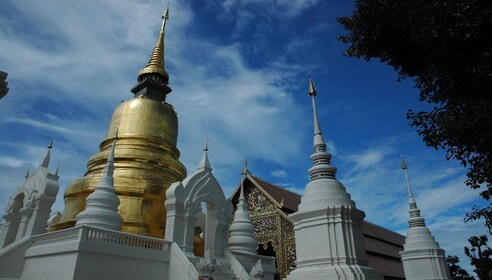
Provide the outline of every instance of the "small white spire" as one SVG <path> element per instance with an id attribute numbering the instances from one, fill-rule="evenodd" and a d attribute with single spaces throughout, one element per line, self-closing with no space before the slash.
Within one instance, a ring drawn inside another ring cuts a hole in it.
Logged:
<path id="1" fill-rule="evenodd" d="M 317 92 L 312 79 L 310 77 L 309 84 L 309 88 L 308 95 L 311 96 L 312 100 L 312 104 L 314 117 L 314 142 L 315 148 L 318 146 L 323 146 L 326 150 L 326 146 L 324 138 L 320 127 L 318 115 L 315 100 L 315 96 L 317 96 Z"/>
<path id="2" fill-rule="evenodd" d="M 107 163 L 104 168 L 103 172 L 103 176 L 110 177 L 112 177 L 113 176 L 115 167 L 114 164 L 115 161 L 114 156 L 116 142 L 116 138 L 114 138 L 113 141 L 107 161 Z"/>
<path id="3" fill-rule="evenodd" d="M 93 193 L 90 194 L 86 199 L 86 209 L 78 214 L 76 217 L 77 221 L 76 225 L 86 225 L 111 230 L 121 230 L 122 218 L 118 212 L 118 208 L 120 201 L 115 191 L 113 174 L 114 170 L 114 151 L 116 143 L 116 137 L 113 141 L 108 158 L 107 162 L 104 168 L 103 174 Z"/>
<path id="4" fill-rule="evenodd" d="M 406 279 L 410 280 L 429 279 L 451 279 L 446 262 L 445 251 L 440 248 L 438 243 L 425 224 L 425 220 L 420 216 L 420 210 L 417 206 L 409 181 L 407 171 L 408 167 L 402 155 L 401 155 L 402 166 L 405 176 L 409 198 L 409 217 L 408 222 L 409 226 L 406 239 L 403 246 L 404 250 L 400 252 L 402 262 Z"/>
<path id="5" fill-rule="evenodd" d="M 405 161 L 403 155 L 400 155 L 402 163 L 402 169 L 404 172 L 405 177 L 407 186 L 407 191 L 410 199 L 414 200 L 414 198 L 412 190 L 410 185 L 408 176 L 407 172 L 408 166 Z"/>
<path id="6" fill-rule="evenodd" d="M 53 144 L 53 140 L 51 140 L 47 147 L 48 149 L 46 154 L 42 162 L 41 161 L 41 166 L 47 168 L 49 167 L 50 159 L 50 152 L 52 148 Z"/>
<path id="7" fill-rule="evenodd" d="M 314 180 L 322 178 L 335 178 L 336 171 L 335 167 L 331 165 L 331 155 L 326 149 L 326 145 L 320 126 L 316 105 L 315 100 L 315 96 L 317 96 L 317 92 L 312 79 L 310 77 L 309 84 L 309 89 L 308 94 L 312 99 L 312 103 L 314 119 L 314 144 L 313 146 L 314 152 L 311 156 L 311 160 L 313 161 L 313 166 L 309 171 L 311 180 Z"/>
<path id="8" fill-rule="evenodd" d="M 27 180 L 30 175 L 30 172 L 31 164 L 29 164 L 29 167 L 27 171 L 25 176 L 24 176 L 26 180 Z"/>
<path id="9" fill-rule="evenodd" d="M 237 208 L 234 214 L 234 219 L 230 227 L 230 234 L 228 242 L 228 247 L 230 251 L 243 253 L 256 254 L 257 241 L 254 237 L 254 226 L 250 218 L 249 213 L 247 207 L 247 203 L 244 194 L 244 186 L 242 181 L 240 189 L 240 193 L 239 200 L 237 204 Z"/>
<path id="10" fill-rule="evenodd" d="M 400 155 L 402 163 L 402 169 L 404 172 L 405 177 L 406 181 L 408 194 L 409 198 L 409 206 L 410 210 L 409 211 L 410 217 L 408 222 L 410 227 L 425 227 L 425 220 L 421 217 L 420 213 L 420 209 L 417 206 L 409 181 L 407 172 L 408 166 L 404 159 L 405 158 L 401 155 Z"/>
<path id="11" fill-rule="evenodd" d="M 208 138 L 207 138 L 204 149 L 203 151 L 204 151 L 202 158 L 197 168 L 197 170 L 203 170 L 207 169 L 208 170 L 212 170 L 211 165 L 208 158 Z"/>
<path id="12" fill-rule="evenodd" d="M 243 204 L 244 204 L 246 200 L 245 201 L 244 190 L 243 183 L 242 181 L 240 191 L 239 202 Z"/>

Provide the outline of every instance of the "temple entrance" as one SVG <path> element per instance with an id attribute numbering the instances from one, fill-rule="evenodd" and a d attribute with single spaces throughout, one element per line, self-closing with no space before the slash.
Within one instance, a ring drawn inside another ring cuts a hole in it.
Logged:
<path id="1" fill-rule="evenodd" d="M 276 259 L 276 252 L 275 252 L 273 243 L 270 241 L 269 241 L 265 243 L 259 243 L 257 250 L 257 254 L 260 255 L 264 256 L 275 257 Z M 278 274 L 278 269 L 275 270 L 277 271 L 274 275 L 274 279 L 276 280 L 280 280 L 281 278 L 279 272 Z M 275 265 L 277 269 L 277 261 L 275 261 Z"/>

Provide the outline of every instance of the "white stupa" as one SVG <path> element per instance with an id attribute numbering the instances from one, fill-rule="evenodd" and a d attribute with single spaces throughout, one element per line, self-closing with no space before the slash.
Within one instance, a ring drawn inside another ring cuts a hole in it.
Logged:
<path id="1" fill-rule="evenodd" d="M 233 252 L 239 252 L 243 253 L 256 254 L 256 249 L 258 241 L 254 237 L 254 225 L 251 220 L 249 214 L 247 207 L 247 203 L 244 194 L 244 188 L 241 183 L 239 201 L 237 205 L 237 208 L 234 214 L 234 219 L 230 227 L 230 231 L 229 235 L 228 246 L 229 250 Z M 242 176 L 246 176 L 245 172 Z M 243 182 L 244 180 L 240 181 Z"/>
<path id="2" fill-rule="evenodd" d="M 297 258 L 296 263 L 296 269 L 291 272 L 287 279 L 380 279 L 380 277 L 373 269 L 369 267 L 364 248 L 364 242 L 362 228 L 362 222 L 365 216 L 364 212 L 357 209 L 354 202 L 343 186 L 335 177 L 337 169 L 330 164 L 331 154 L 326 151 L 326 145 L 320 127 L 314 98 L 317 94 L 313 81 L 310 80 L 309 94 L 312 98 L 314 117 L 314 153 L 310 156 L 314 166 L 309 169 L 310 181 L 307 185 L 297 212 L 290 216 L 294 222 Z"/>
<path id="3" fill-rule="evenodd" d="M 85 225 L 110 230 L 114 230 L 119 231 L 121 228 L 122 218 L 118 213 L 118 208 L 120 201 L 118 197 L 115 193 L 113 173 L 115 168 L 114 165 L 114 154 L 116 142 L 115 138 L 112 144 L 107 162 L 104 168 L 103 174 L 93 193 L 88 196 L 86 200 L 86 209 L 76 216 L 77 221 L 76 225 Z"/>
<path id="4" fill-rule="evenodd" d="M 424 218 L 420 217 L 420 210 L 417 206 L 409 181 L 407 173 L 408 167 L 402 156 L 402 168 L 404 172 L 406 180 L 409 198 L 410 216 L 408 221 L 409 225 L 407 236 L 405 240 L 404 249 L 400 254 L 401 255 L 404 268 L 405 276 L 407 280 L 440 279 L 450 279 L 449 269 L 446 262 L 445 251 L 439 247 L 438 243 L 432 235 L 429 229 L 426 227 Z"/>

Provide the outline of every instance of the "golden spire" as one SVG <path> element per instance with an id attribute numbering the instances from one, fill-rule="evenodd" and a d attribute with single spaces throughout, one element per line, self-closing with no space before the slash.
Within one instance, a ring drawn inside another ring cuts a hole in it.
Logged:
<path id="1" fill-rule="evenodd" d="M 169 77 L 165 69 L 164 52 L 164 41 L 165 29 L 166 23 L 169 18 L 169 5 L 168 5 L 162 16 L 162 22 L 160 32 L 155 46 L 153 50 L 148 63 L 143 69 L 139 71 L 139 75 L 138 80 L 139 82 L 143 80 L 146 76 L 155 76 L 151 74 L 157 74 L 163 78 L 164 78 L 163 82 L 168 83 Z"/>

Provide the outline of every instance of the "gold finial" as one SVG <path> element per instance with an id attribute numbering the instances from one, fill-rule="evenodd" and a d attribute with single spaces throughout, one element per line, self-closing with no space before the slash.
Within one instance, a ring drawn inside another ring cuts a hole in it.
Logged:
<path id="1" fill-rule="evenodd" d="M 308 95 L 311 96 L 317 96 L 317 92 L 312 78 L 311 75 L 311 71 L 309 71 L 309 88 Z"/>
<path id="2" fill-rule="evenodd" d="M 162 18 L 164 19 L 168 19 L 169 17 L 169 4 L 168 2 L 167 7 L 164 13 Z M 161 28 L 162 30 L 164 29 L 162 28 Z"/>
<path id="3" fill-rule="evenodd" d="M 409 169 L 408 168 L 408 167 L 404 159 L 403 155 L 400 155 L 402 163 L 402 165 L 401 165 L 403 170 Z"/>
<path id="4" fill-rule="evenodd" d="M 169 3 L 162 16 L 162 22 L 160 32 L 155 46 L 153 50 L 148 63 L 143 69 L 139 71 L 138 81 L 144 80 L 144 77 L 148 75 L 157 74 L 163 78 L 163 82 L 167 84 L 169 79 L 169 77 L 165 69 L 164 50 L 164 39 L 165 29 L 166 23 L 169 18 Z"/>

